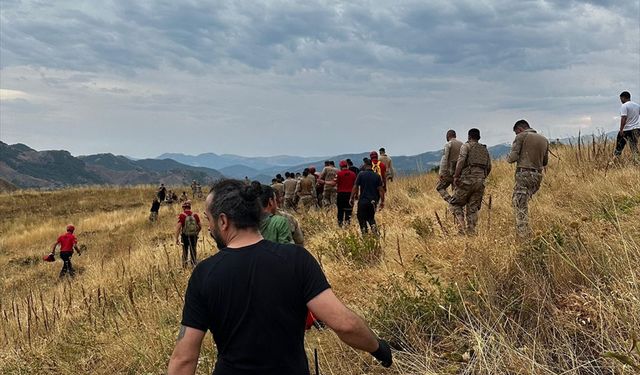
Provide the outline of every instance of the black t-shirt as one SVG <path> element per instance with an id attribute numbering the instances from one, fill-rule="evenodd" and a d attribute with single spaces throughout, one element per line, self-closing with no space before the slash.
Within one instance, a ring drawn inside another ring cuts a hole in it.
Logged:
<path id="1" fill-rule="evenodd" d="M 362 203 L 374 201 L 378 202 L 380 198 L 378 188 L 382 186 L 382 178 L 376 173 L 371 170 L 364 170 L 359 173 L 356 180 L 355 185 L 359 187 L 360 191 L 359 202 Z"/>
<path id="2" fill-rule="evenodd" d="M 306 249 L 295 245 L 275 243 L 263 240 L 253 245 L 236 249 L 225 248 L 198 264 L 194 270 L 188 284 L 183 312 L 182 325 L 204 331 L 210 330 L 219 351 L 214 375 L 259 374 L 310 374 L 304 347 L 304 332 L 307 309 L 306 303 L 330 287 L 318 263 Z"/>

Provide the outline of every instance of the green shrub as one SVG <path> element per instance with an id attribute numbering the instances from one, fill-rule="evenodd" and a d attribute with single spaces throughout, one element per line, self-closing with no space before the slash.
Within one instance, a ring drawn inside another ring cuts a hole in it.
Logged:
<path id="1" fill-rule="evenodd" d="M 411 223 L 411 226 L 419 237 L 423 239 L 427 239 L 433 237 L 434 231 L 434 224 L 432 218 L 415 217 Z"/>
<path id="2" fill-rule="evenodd" d="M 406 273 L 403 279 L 392 279 L 389 284 L 383 287 L 381 297 L 377 299 L 375 308 L 371 312 L 373 324 L 381 336 L 391 341 L 402 348 L 411 348 L 428 336 L 437 341 L 439 336 L 443 336 L 452 329 L 455 319 L 463 310 L 462 300 L 454 284 L 443 285 L 437 277 L 430 277 L 426 282 L 418 281 L 414 274 Z"/>
<path id="3" fill-rule="evenodd" d="M 336 236 L 329 239 L 328 250 L 333 256 L 339 259 L 347 259 L 356 264 L 363 265 L 378 263 L 381 258 L 383 253 L 379 237 L 373 234 L 361 235 L 355 232 L 339 232 Z"/>

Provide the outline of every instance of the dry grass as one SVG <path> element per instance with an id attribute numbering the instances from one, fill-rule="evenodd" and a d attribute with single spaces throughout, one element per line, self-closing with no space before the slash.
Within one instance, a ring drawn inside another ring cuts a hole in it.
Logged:
<path id="1" fill-rule="evenodd" d="M 555 148 L 548 174 L 531 208 L 535 238 L 525 244 L 516 242 L 510 201 L 514 169 L 500 161 L 488 181 L 486 202 L 491 195 L 492 209 L 482 208 L 478 237 L 469 238 L 445 235 L 454 232 L 452 219 L 434 190 L 436 175 L 427 175 L 402 179 L 392 184 L 387 207 L 377 216 L 383 231 L 379 242 L 360 239 L 355 229 L 340 231 L 331 212 L 315 212 L 301 218 L 310 251 L 318 257 L 336 293 L 397 347 L 395 366 L 388 370 L 378 367 L 368 355 L 347 348 L 329 331 L 307 334 L 308 353 L 317 347 L 323 374 L 633 374 L 632 362 L 640 363 L 640 354 L 627 354 L 634 334 L 640 335 L 640 227 L 640 171 L 626 161 L 617 166 L 608 163 L 612 145 L 598 144 Z M 164 373 L 177 331 L 188 273 L 180 269 L 179 250 L 172 242 L 173 223 L 179 207 L 162 207 L 157 225 L 146 222 L 153 187 L 115 189 L 89 188 L 49 192 L 18 192 L 0 195 L 0 276 L 0 370 L 1 374 Z M 76 224 L 79 239 L 89 250 L 73 260 L 80 273 L 72 282 L 56 280 L 60 265 L 40 261 L 67 222 Z M 211 373 L 215 349 L 207 339 L 197 373 Z M 213 244 L 205 238 L 200 253 L 213 254 Z M 619 360 L 602 356 L 607 352 L 619 354 Z M 202 212 L 202 202 L 196 202 L 195 211 Z"/>

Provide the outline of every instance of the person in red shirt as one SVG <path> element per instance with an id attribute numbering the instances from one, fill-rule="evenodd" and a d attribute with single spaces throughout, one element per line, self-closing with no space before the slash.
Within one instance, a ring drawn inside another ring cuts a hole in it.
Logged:
<path id="1" fill-rule="evenodd" d="M 337 213 L 338 223 L 342 228 L 343 224 L 349 225 L 352 213 L 352 207 L 350 203 L 350 195 L 356 179 L 356 175 L 353 171 L 349 169 L 346 159 L 339 162 L 340 170 L 337 174 L 336 180 L 337 188 Z"/>
<path id="2" fill-rule="evenodd" d="M 186 267 L 188 263 L 187 261 L 190 256 L 190 262 L 194 267 L 197 263 L 197 253 L 196 249 L 197 245 L 198 237 L 201 227 L 199 216 L 191 211 L 191 201 L 187 201 L 182 204 L 183 212 L 178 217 L 178 221 L 176 225 L 175 238 L 177 245 L 180 245 L 180 238 L 182 241 L 182 248 L 183 246 L 182 259 L 183 267 Z"/>
<path id="3" fill-rule="evenodd" d="M 71 260 L 74 250 L 80 255 L 82 254 L 77 245 L 77 239 L 74 234 L 75 228 L 73 225 L 69 224 L 66 228 L 66 232 L 58 237 L 57 241 L 53 244 L 51 254 L 55 256 L 55 250 L 58 245 L 60 245 L 60 256 L 63 261 L 63 267 L 59 276 L 61 278 L 68 274 L 73 278 L 75 275 L 75 271 L 72 266 Z"/>

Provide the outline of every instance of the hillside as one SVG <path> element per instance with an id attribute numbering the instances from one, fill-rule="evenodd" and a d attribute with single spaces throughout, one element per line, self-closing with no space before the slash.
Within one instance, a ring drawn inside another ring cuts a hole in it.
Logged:
<path id="1" fill-rule="evenodd" d="M 12 192 L 18 190 L 18 187 L 1 178 L 0 179 L 0 193 Z"/>
<path id="2" fill-rule="evenodd" d="M 165 153 L 155 159 L 172 159 L 184 164 L 195 166 L 201 166 L 219 170 L 239 165 L 253 169 L 260 170 L 276 166 L 288 166 L 301 164 L 320 159 L 316 157 L 303 157 L 284 155 L 261 157 L 248 157 L 230 154 L 223 154 L 219 155 L 214 153 L 205 153 L 197 155 L 187 155 L 180 153 Z"/>
<path id="3" fill-rule="evenodd" d="M 511 202 L 514 167 L 498 160 L 489 179 L 476 237 L 456 237 L 451 216 L 434 189 L 438 177 L 434 173 L 401 178 L 391 184 L 386 208 L 377 214 L 381 229 L 381 238 L 362 238 L 354 226 L 340 230 L 335 222 L 335 211 L 320 211 L 298 216 L 306 237 L 306 247 L 320 262 L 336 295 L 365 319 L 380 336 L 394 343 L 394 367 L 383 370 L 369 355 L 351 350 L 330 330 L 307 332 L 305 347 L 310 359 L 317 348 L 322 375 L 476 374 L 561 374 L 582 375 L 638 373 L 629 364 L 640 365 L 640 353 L 629 351 L 640 326 L 640 227 L 640 188 L 637 169 L 626 155 L 621 164 L 610 163 L 611 142 L 580 149 L 556 145 L 541 189 L 530 205 L 534 238 L 522 243 L 515 238 Z M 180 250 L 173 244 L 172 235 L 178 207 L 162 206 L 158 224 L 150 225 L 147 218 L 153 187 L 67 189 L 51 192 L 22 191 L 0 195 L 0 317 L 0 374 L 164 374 L 178 331 L 185 288 L 190 272 L 180 269 Z M 69 221 L 75 224 L 80 242 L 88 247 L 84 254 L 73 258 L 80 274 L 71 282 L 56 280 L 62 263 L 49 264 L 40 260 Z M 196 373 L 211 374 L 215 359 L 215 348 L 208 333 Z M 206 257 L 217 251 L 209 236 L 202 236 L 199 253 Z M 194 201 L 196 213 L 203 210 L 203 201 Z"/>
<path id="4" fill-rule="evenodd" d="M 36 151 L 23 144 L 10 145 L 0 142 L 0 176 L 8 182 L 20 188 L 59 188 L 64 186 L 101 184 L 120 185 L 152 184 L 163 183 L 177 185 L 189 184 L 194 178 L 202 183 L 209 183 L 221 178 L 222 174 L 215 170 L 208 168 L 188 166 L 169 159 L 163 160 L 150 159 L 132 160 L 123 156 L 118 156 L 111 154 L 101 154 L 75 157 L 66 151 Z"/>
<path id="5" fill-rule="evenodd" d="M 247 176 L 252 179 L 256 179 L 264 183 L 270 182 L 272 177 L 278 174 L 283 174 L 287 171 L 300 172 L 305 168 L 312 165 L 319 170 L 323 168 L 325 160 L 333 160 L 337 163 L 341 160 L 350 159 L 357 165 L 361 165 L 363 157 L 369 157 L 369 152 L 344 154 L 321 158 L 303 158 L 306 160 L 292 164 L 275 164 L 264 167 L 264 161 L 256 162 L 249 158 L 237 157 L 233 159 L 237 164 L 226 165 L 220 168 L 220 172 L 229 177 L 240 178 Z M 394 166 L 399 175 L 409 175 L 426 172 L 438 165 L 442 154 L 442 150 L 431 151 L 411 156 L 396 156 L 392 155 Z M 189 165 L 219 165 L 219 157 L 214 154 L 204 154 L 196 156 L 190 156 L 182 154 L 165 154 L 160 157 L 169 157 Z M 497 145 L 489 148 L 492 157 L 497 159 L 506 155 L 510 149 L 510 145 Z M 274 157 L 268 160 L 272 162 L 283 160 L 283 157 Z M 295 157 L 286 157 L 287 162 L 297 161 Z"/>

